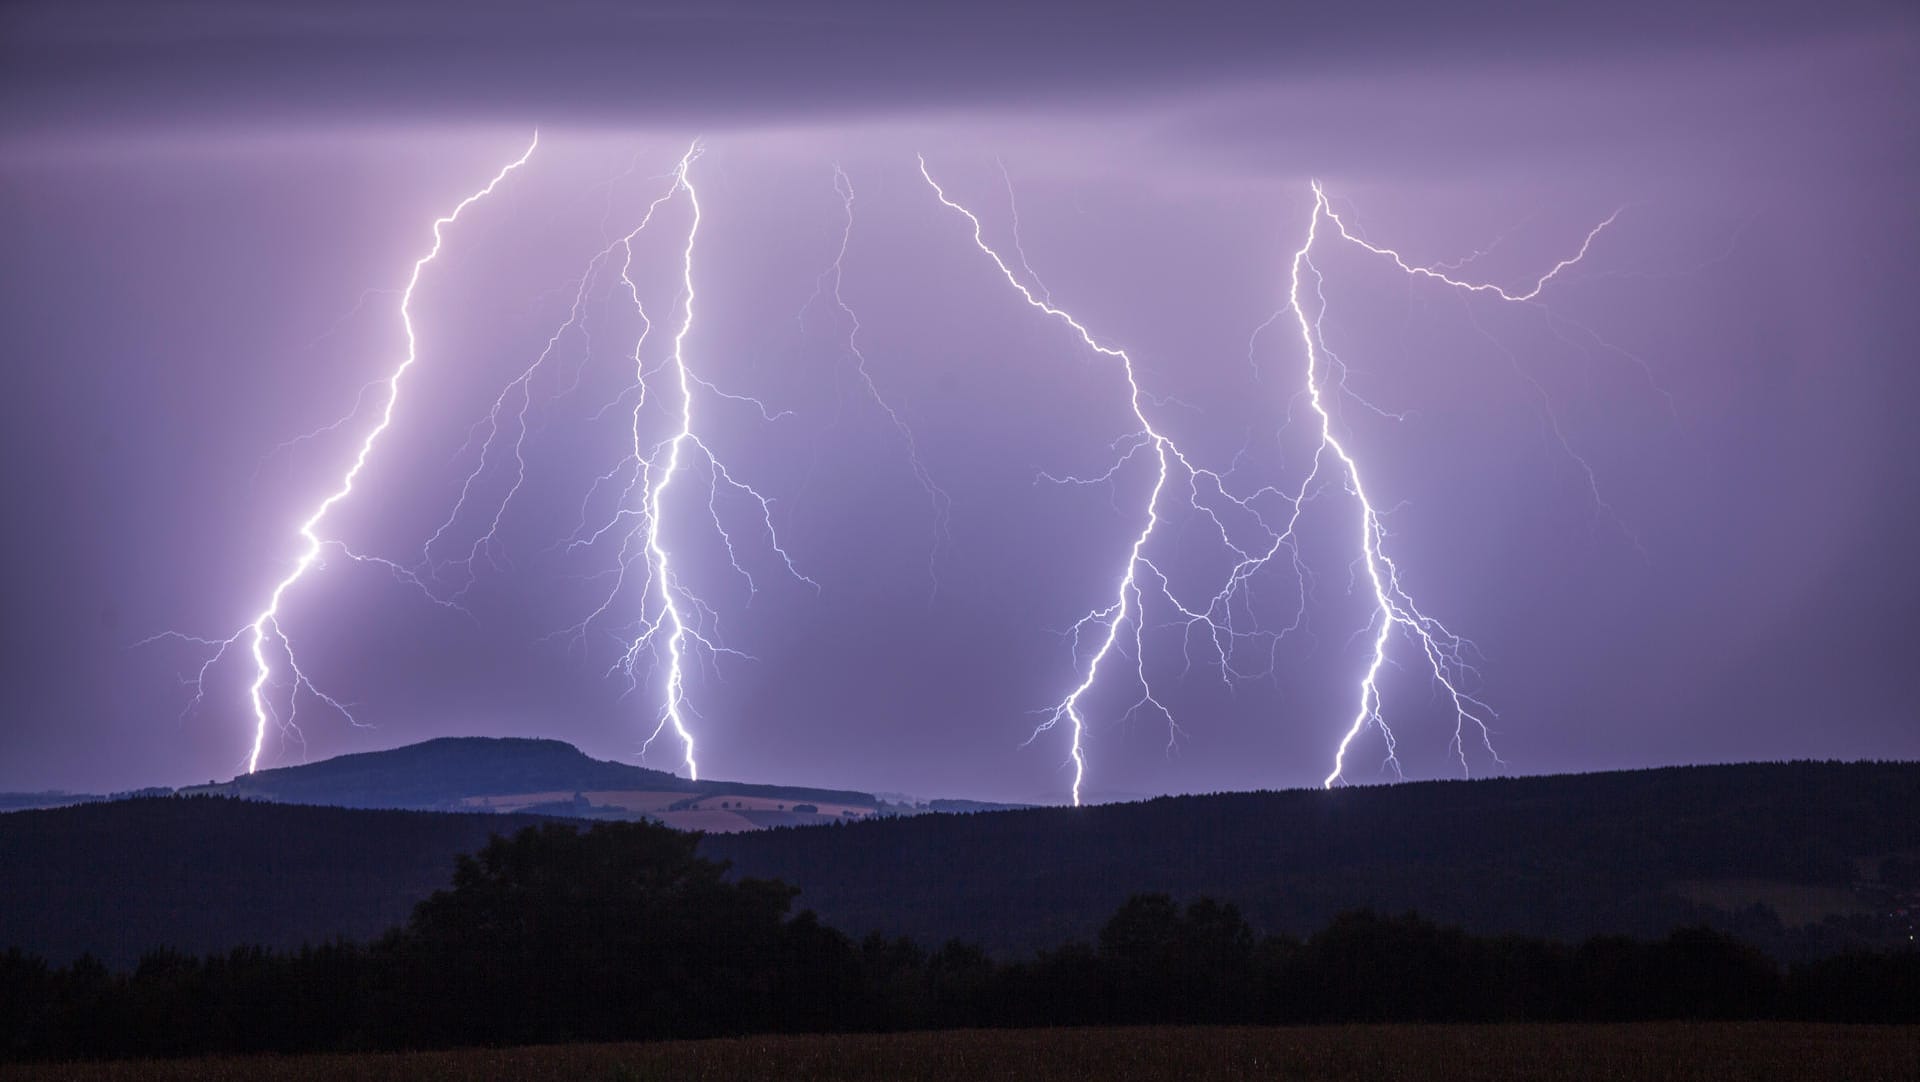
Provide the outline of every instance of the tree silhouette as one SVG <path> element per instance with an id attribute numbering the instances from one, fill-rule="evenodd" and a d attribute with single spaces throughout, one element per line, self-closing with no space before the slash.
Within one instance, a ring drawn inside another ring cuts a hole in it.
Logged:
<path id="1" fill-rule="evenodd" d="M 417 908 L 400 950 L 405 981 L 428 993 L 419 1011 L 435 1037 L 460 1043 L 739 1032 L 765 1020 L 771 1001 L 793 887 L 763 880 L 725 881 L 726 866 L 695 856 L 698 837 L 646 822 L 605 822 L 582 831 L 565 824 L 544 824 L 489 843 L 477 856 L 460 858 L 452 888 L 435 894 Z"/>

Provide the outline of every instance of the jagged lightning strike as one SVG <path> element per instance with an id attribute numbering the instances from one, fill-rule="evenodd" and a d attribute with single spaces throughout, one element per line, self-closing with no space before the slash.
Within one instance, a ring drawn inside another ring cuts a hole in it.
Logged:
<path id="1" fill-rule="evenodd" d="M 291 642 L 280 625 L 281 607 L 288 592 L 318 563 L 323 552 L 331 546 L 352 560 L 382 564 L 402 578 L 411 578 L 411 572 L 389 561 L 356 553 L 339 542 L 323 538 L 317 529 L 332 509 L 350 495 L 378 440 L 392 424 L 402 379 L 418 359 L 418 342 L 412 318 L 412 300 L 425 268 L 437 258 L 442 248 L 445 228 L 455 222 L 469 207 L 491 194 L 511 173 L 529 161 L 539 142 L 537 131 L 524 152 L 499 170 L 485 186 L 463 199 L 453 210 L 433 222 L 431 249 L 415 262 L 400 300 L 399 313 L 406 340 L 405 356 L 382 382 L 387 392 L 378 420 L 365 434 L 352 461 L 335 488 L 320 501 L 296 529 L 305 545 L 290 571 L 273 587 L 264 606 L 251 622 L 225 640 L 213 640 L 171 632 L 156 637 L 173 637 L 216 648 L 214 654 L 202 664 L 192 682 L 196 689 L 189 711 L 202 700 L 209 670 L 242 638 L 247 638 L 255 672 L 248 691 L 255 727 L 247 762 L 248 773 L 256 772 L 269 725 L 278 716 L 284 726 L 294 726 L 298 692 L 304 688 L 353 722 L 349 708 L 313 684 L 300 667 Z M 269 700 L 268 688 L 275 671 L 267 652 L 274 645 L 293 677 L 283 717 L 278 715 Z"/>
<path id="2" fill-rule="evenodd" d="M 610 610 L 625 588 L 628 569 L 637 561 L 643 568 L 641 612 L 616 666 L 637 685 L 641 655 L 651 649 L 661 669 L 661 697 L 654 728 L 640 747 L 643 754 L 670 730 L 680 742 L 689 778 L 698 776 L 685 669 L 693 654 L 748 656 L 718 642 L 714 634 L 715 613 L 679 574 L 662 532 L 667 520 L 667 496 L 689 459 L 697 457 L 708 469 L 707 511 L 731 565 L 753 593 L 759 587 L 742 563 L 717 505 L 722 489 L 753 500 L 770 549 L 794 578 L 818 590 L 818 583 L 801 572 L 781 543 L 773 521 L 771 500 L 733 475 L 701 435 L 693 420 L 696 390 L 757 408 L 764 420 L 778 418 L 756 399 L 724 391 L 697 374 L 687 358 L 686 341 L 694 326 L 696 291 L 692 269 L 703 212 L 690 170 L 704 148 L 697 140 L 678 161 L 669 190 L 651 203 L 638 226 L 615 243 L 623 252 L 620 280 L 643 326 L 631 354 L 634 365 L 631 443 L 625 458 L 595 483 L 595 488 L 625 470 L 631 471 L 617 507 L 608 521 L 584 537 L 577 531 L 568 548 L 591 547 L 627 521 L 633 525 L 622 533 L 615 582 L 600 605 L 571 630 L 579 635 Z M 690 220 L 680 260 L 680 320 L 664 367 L 677 397 L 669 434 L 649 444 L 643 421 L 650 376 L 642 351 L 653 325 L 632 275 L 635 241 L 662 205 L 679 194 L 687 198 Z"/>
<path id="3" fill-rule="evenodd" d="M 454 602 L 476 586 L 476 563 L 497 564 L 502 522 L 526 479 L 528 424 L 535 376 L 553 360 L 560 340 L 578 329 L 588 340 L 588 350 L 565 393 L 576 388 L 591 356 L 592 337 L 585 332 L 588 295 L 605 267 L 618 266 L 618 284 L 640 325 L 626 360 L 633 366 L 627 388 L 591 416 L 595 422 L 631 399 L 626 452 L 588 486 L 575 528 L 549 548 L 575 553 L 617 538 L 620 552 L 610 572 L 613 584 L 583 620 L 554 634 L 583 645 L 588 631 L 613 611 L 630 589 L 629 572 L 639 568 L 640 614 L 619 637 L 624 646 L 609 672 L 623 672 L 637 689 L 641 658 L 651 650 L 661 674 L 661 697 L 654 726 L 641 746 L 642 754 L 670 730 L 681 743 L 688 776 L 699 775 L 685 672 L 694 655 L 748 657 L 716 640 L 717 614 L 680 575 L 663 532 L 669 519 L 667 494 L 692 460 L 704 461 L 707 471 L 707 513 L 731 566 L 755 593 L 759 584 L 742 564 L 718 504 L 723 491 L 743 495 L 755 502 L 772 551 L 797 580 L 819 589 L 816 582 L 800 572 L 774 530 L 771 500 L 731 473 L 693 423 L 696 393 L 755 407 L 765 421 L 780 418 L 757 399 L 725 391 L 695 372 L 686 355 L 686 341 L 694 325 L 693 261 L 703 214 L 690 171 L 704 149 L 696 140 L 672 169 L 667 188 L 649 203 L 635 226 L 597 251 L 576 284 L 567 315 L 532 362 L 507 384 L 474 430 L 486 429 L 476 460 L 446 518 L 421 549 L 421 575 L 436 582 L 447 569 L 460 572 Z M 634 276 L 636 244 L 662 207 L 680 195 L 687 199 L 691 218 L 680 259 L 678 304 L 683 314 L 666 361 L 652 365 L 645 350 L 655 325 Z M 436 558 L 435 549 L 455 528 L 494 456 L 495 443 L 509 423 L 513 432 L 509 486 L 488 514 L 486 527 L 455 559 Z M 651 381 L 662 374 L 670 378 L 677 408 L 670 410 L 671 431 L 656 440 L 647 434 Z M 589 527 L 595 498 L 609 486 L 619 492 L 607 519 Z"/>
<path id="4" fill-rule="evenodd" d="M 1046 709 L 1029 742 L 1065 721 L 1069 732 L 1069 758 L 1073 767 L 1072 802 L 1079 806 L 1086 769 L 1084 699 L 1099 682 L 1102 666 L 1112 654 L 1123 653 L 1122 629 L 1131 626 L 1134 668 L 1141 694 L 1122 716 L 1150 708 L 1166 720 L 1170 748 L 1182 733 L 1173 714 L 1157 696 L 1146 669 L 1143 572 L 1156 595 L 1165 598 L 1179 614 L 1188 635 L 1203 627 L 1214 649 L 1224 679 L 1231 675 L 1233 646 L 1253 634 L 1233 626 L 1230 590 L 1224 590 L 1201 609 L 1190 607 L 1174 595 L 1170 581 L 1146 552 L 1162 522 L 1161 501 L 1177 468 L 1188 485 L 1188 507 L 1210 519 L 1226 549 L 1243 565 L 1255 558 L 1235 543 L 1219 506 L 1202 501 L 1201 486 L 1204 480 L 1211 495 L 1265 525 L 1252 501 L 1274 492 L 1270 487 L 1245 498 L 1228 495 L 1221 475 L 1194 464 L 1172 439 L 1155 426 L 1146 410 L 1151 397 L 1141 386 L 1131 356 L 1123 349 L 1101 343 L 1083 323 L 1020 278 L 1002 255 L 985 240 L 980 218 L 947 195 L 920 156 L 919 171 L 940 202 L 968 220 L 974 245 L 987 256 L 1027 305 L 1068 326 L 1087 349 L 1118 362 L 1128 388 L 1128 404 L 1138 429 L 1120 438 L 1121 457 L 1106 473 L 1092 478 L 1042 476 L 1063 483 L 1107 483 L 1135 455 L 1149 447 L 1154 455 L 1155 477 L 1110 603 L 1090 610 L 1068 629 L 1077 662 L 1083 635 L 1091 628 L 1100 628 L 1081 680 L 1060 700 Z"/>
<path id="5" fill-rule="evenodd" d="M 1288 308 L 1297 323 L 1305 365 L 1304 382 L 1308 401 L 1319 422 L 1320 441 L 1295 503 L 1299 509 L 1330 453 L 1337 461 L 1358 508 L 1360 558 L 1375 608 L 1369 629 L 1374 631 L 1371 655 L 1357 691 L 1357 708 L 1335 751 L 1332 769 L 1322 783 L 1329 789 L 1343 778 L 1346 755 L 1354 740 L 1371 724 L 1386 742 L 1388 762 L 1398 769 L 1393 732 L 1383 717 L 1378 679 L 1396 628 L 1414 641 L 1434 680 L 1451 705 L 1456 720 L 1452 746 L 1464 770 L 1468 765 L 1464 744 L 1468 725 L 1475 727 L 1487 752 L 1499 761 L 1491 740 L 1491 709 L 1461 688 L 1462 677 L 1472 669 L 1463 656 L 1470 643 L 1421 610 L 1402 585 L 1398 567 L 1385 551 L 1386 534 L 1380 513 L 1368 496 L 1357 460 L 1337 435 L 1325 401 L 1323 358 L 1333 359 L 1325 345 L 1318 316 L 1310 318 L 1303 291 L 1304 271 L 1313 273 L 1322 314 L 1326 308 L 1311 254 L 1323 220 L 1332 224 L 1342 239 L 1390 260 L 1405 274 L 1516 303 L 1532 302 L 1560 273 L 1584 259 L 1597 236 L 1618 218 L 1619 209 L 1588 231 L 1575 254 L 1559 261 L 1523 292 L 1452 277 L 1439 266 L 1412 265 L 1395 250 L 1370 243 L 1348 228 L 1317 181 L 1313 183 L 1314 206 L 1305 240 L 1291 258 Z M 1294 527 L 1290 522 L 1286 535 L 1290 540 Z"/>

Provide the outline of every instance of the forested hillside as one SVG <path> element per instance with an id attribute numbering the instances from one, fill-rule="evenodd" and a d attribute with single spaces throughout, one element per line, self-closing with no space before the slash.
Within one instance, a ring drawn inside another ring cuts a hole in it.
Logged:
<path id="1" fill-rule="evenodd" d="M 1412 910 L 1480 932 L 1515 932 L 1570 939 L 1604 931 L 1656 936 L 1682 924 L 1708 919 L 1785 957 L 1824 953 L 1850 942 L 1886 942 L 1909 927 L 1891 916 L 1912 894 L 1911 870 L 1920 854 L 1920 763 L 1793 763 L 1735 765 L 1342 789 L 1175 797 L 1134 804 L 872 821 L 823 829 L 708 838 L 702 853 L 734 862 L 737 873 L 782 879 L 802 888 L 802 901 L 834 926 L 907 935 L 932 943 L 957 935 L 1002 951 L 1025 951 L 1087 935 L 1133 891 L 1233 901 L 1262 931 L 1306 934 L 1345 909 Z"/>

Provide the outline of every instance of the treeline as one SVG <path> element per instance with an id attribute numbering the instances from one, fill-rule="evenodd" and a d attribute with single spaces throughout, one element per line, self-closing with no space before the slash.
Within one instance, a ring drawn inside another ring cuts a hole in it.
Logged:
<path id="1" fill-rule="evenodd" d="M 1782 969 L 1755 949 L 1708 929 L 1682 930 L 1656 942 L 1601 936 L 1575 946 L 1526 937 L 1479 938 L 1417 917 L 1348 913 L 1310 937 L 1259 936 L 1234 907 L 1202 899 L 1182 907 L 1163 894 L 1134 895 L 1106 921 L 1095 942 L 1071 943 L 1018 961 L 1002 961 L 959 941 L 930 952 L 905 939 L 851 939 L 806 913 L 788 916 L 795 890 L 773 880 L 728 881 L 725 867 L 695 855 L 698 837 L 643 823 L 534 826 L 461 859 L 453 886 L 420 903 L 407 925 L 366 946 L 344 942 L 282 954 L 253 948 L 205 958 L 160 950 L 123 974 L 85 958 L 58 969 L 16 951 L 0 959 L 0 1048 L 8 1059 L 45 1059 L 378 1049 L 805 1032 L 1091 1024 L 1400 1021 L 1507 1021 L 1782 1018 L 1872 1022 L 1920 1022 L 1920 953 L 1850 954 Z"/>

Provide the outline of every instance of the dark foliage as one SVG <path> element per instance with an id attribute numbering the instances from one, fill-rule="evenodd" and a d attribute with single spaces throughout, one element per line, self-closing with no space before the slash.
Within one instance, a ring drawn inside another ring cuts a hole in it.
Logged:
<path id="1" fill-rule="evenodd" d="M 391 941 L 395 984 L 403 992 L 390 1017 L 401 1034 L 435 1044 L 707 1034 L 767 1028 L 786 936 L 785 919 L 794 891 L 783 884 L 754 880 L 726 883 L 722 866 L 694 857 L 697 837 L 646 823 L 607 823 L 583 832 L 555 822 L 492 841 L 477 857 L 462 857 L 451 890 L 438 892 L 418 907 L 406 932 Z"/>
<path id="2" fill-rule="evenodd" d="M 16 951 L 0 958 L 0 1058 L 37 1059 L 405 1048 L 790 1032 L 1106 1024 L 1815 1018 L 1836 1021 L 1920 1022 L 1920 953 L 1848 954 L 1784 970 L 1752 948 L 1709 928 L 1686 928 L 1653 942 L 1601 936 L 1576 946 L 1520 937 L 1482 938 L 1417 917 L 1348 912 L 1311 937 L 1259 936 L 1235 907 L 1203 898 L 1182 906 L 1165 894 L 1132 895 L 1103 924 L 1094 943 L 1071 942 L 1023 960 L 997 963 L 977 947 L 954 941 L 931 953 L 910 939 L 872 935 L 858 944 L 807 914 L 787 916 L 795 890 L 775 881 L 727 878 L 726 868 L 695 855 L 698 838 L 647 823 L 603 823 L 584 830 L 552 823 L 529 827 L 461 859 L 452 886 L 419 903 L 410 922 L 367 947 L 344 942 L 280 953 L 250 948 L 204 957 L 154 950 L 121 974 L 86 956 L 58 969 Z"/>

